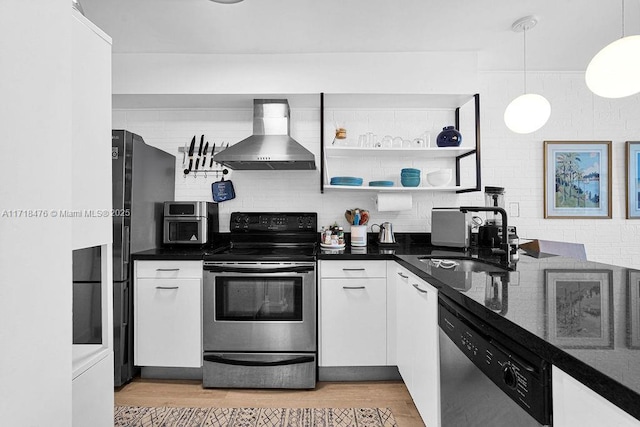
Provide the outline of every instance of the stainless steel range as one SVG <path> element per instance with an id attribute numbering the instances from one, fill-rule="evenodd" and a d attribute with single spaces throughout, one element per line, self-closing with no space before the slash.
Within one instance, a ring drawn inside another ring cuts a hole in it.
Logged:
<path id="1" fill-rule="evenodd" d="M 316 279 L 315 258 L 317 234 L 317 215 L 313 213 L 237 213 L 231 213 L 231 236 L 229 249 L 206 256 L 204 266 L 203 341 L 203 387 L 261 388 L 314 388 L 316 381 L 317 349 L 316 330 Z"/>

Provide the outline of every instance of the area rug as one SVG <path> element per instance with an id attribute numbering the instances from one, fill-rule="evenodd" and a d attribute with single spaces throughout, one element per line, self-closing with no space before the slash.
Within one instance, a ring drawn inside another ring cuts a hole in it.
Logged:
<path id="1" fill-rule="evenodd" d="M 114 427 L 121 427 L 398 427 L 390 409 L 386 408 L 196 408 L 115 406 L 114 414 Z"/>

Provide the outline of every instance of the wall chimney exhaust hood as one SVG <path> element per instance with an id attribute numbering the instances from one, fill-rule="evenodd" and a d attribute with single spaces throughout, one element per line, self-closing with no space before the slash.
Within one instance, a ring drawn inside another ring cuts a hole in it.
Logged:
<path id="1" fill-rule="evenodd" d="M 253 130 L 253 135 L 214 155 L 214 161 L 235 170 L 316 170 L 314 154 L 290 137 L 289 105 L 287 99 L 254 99 Z"/>

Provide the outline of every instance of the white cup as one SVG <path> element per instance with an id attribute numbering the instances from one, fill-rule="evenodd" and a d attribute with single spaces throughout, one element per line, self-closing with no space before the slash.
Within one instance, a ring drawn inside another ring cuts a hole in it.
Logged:
<path id="1" fill-rule="evenodd" d="M 367 246 L 367 225 L 351 225 L 351 246 Z"/>

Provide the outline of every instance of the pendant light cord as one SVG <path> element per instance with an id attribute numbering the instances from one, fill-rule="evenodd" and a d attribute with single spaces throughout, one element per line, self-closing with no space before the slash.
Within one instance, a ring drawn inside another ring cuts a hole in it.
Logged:
<path id="1" fill-rule="evenodd" d="M 622 0 L 622 5 L 621 9 L 622 17 L 622 38 L 626 37 L 625 36 L 625 2 L 626 1 Z"/>
<path id="2" fill-rule="evenodd" d="M 523 46 L 524 44 L 523 53 L 523 68 L 524 74 L 523 78 L 524 82 L 524 94 L 528 93 L 527 92 L 527 88 L 526 71 L 527 70 L 526 63 L 526 37 L 527 27 L 525 24 L 523 31 Z"/>

